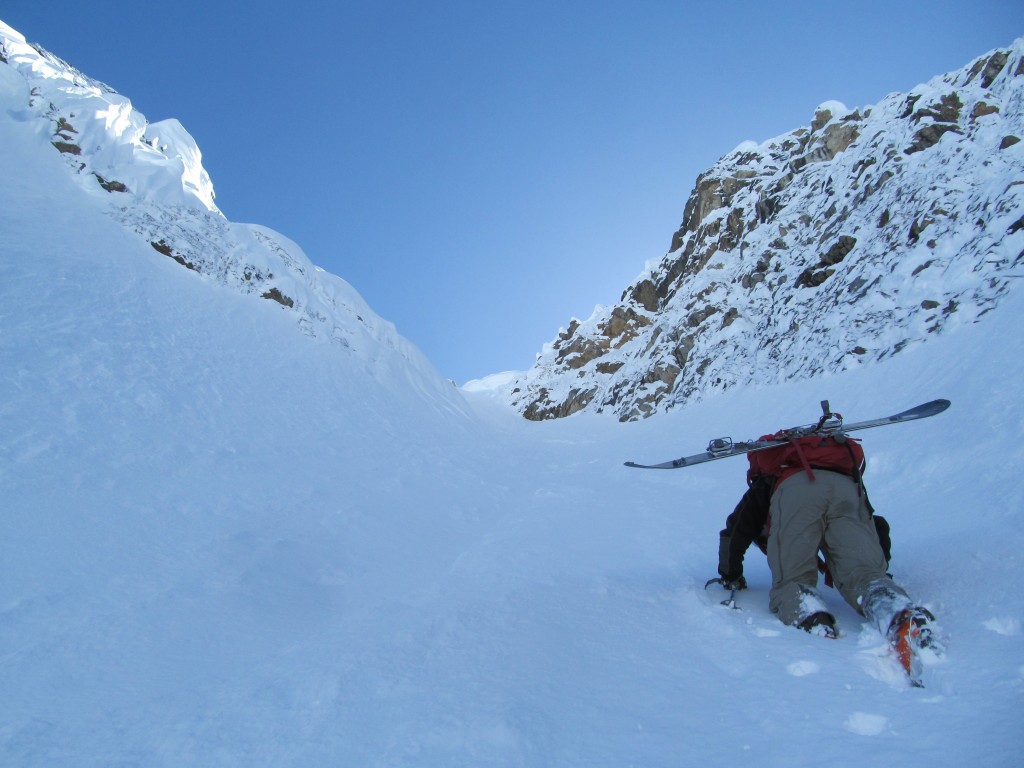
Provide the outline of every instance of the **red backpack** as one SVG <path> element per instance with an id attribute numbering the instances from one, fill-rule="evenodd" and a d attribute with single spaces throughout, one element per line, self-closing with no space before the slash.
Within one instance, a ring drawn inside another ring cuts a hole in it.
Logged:
<path id="1" fill-rule="evenodd" d="M 815 469 L 838 472 L 850 477 L 859 485 L 865 467 L 864 454 L 859 442 L 845 435 L 812 435 L 804 437 L 790 438 L 786 444 L 748 454 L 750 466 L 749 476 L 768 475 L 776 478 L 775 486 L 787 478 L 801 471 L 806 471 L 813 480 Z M 759 438 L 763 440 L 786 439 L 783 433 Z"/>

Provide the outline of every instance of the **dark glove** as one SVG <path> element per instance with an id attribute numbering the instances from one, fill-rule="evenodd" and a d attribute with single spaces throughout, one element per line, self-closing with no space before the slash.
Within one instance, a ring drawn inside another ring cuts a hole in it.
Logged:
<path id="1" fill-rule="evenodd" d="M 747 584 L 744 576 L 741 575 L 734 579 L 728 579 L 721 577 L 711 579 L 704 585 L 706 590 L 712 583 L 718 583 L 722 585 L 724 589 L 731 591 L 734 590 L 742 590 L 747 588 Z"/>

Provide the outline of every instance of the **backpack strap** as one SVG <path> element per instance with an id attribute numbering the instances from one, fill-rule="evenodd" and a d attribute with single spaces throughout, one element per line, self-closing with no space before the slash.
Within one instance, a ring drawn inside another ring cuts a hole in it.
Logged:
<path id="1" fill-rule="evenodd" d="M 804 453 L 800 443 L 797 439 L 791 438 L 790 437 L 789 442 L 793 447 L 798 457 L 803 468 L 807 473 L 811 481 L 815 481 L 815 477 L 811 466 L 808 461 Z"/>
<path id="2" fill-rule="evenodd" d="M 834 588 L 834 580 L 826 562 L 819 553 L 817 557 L 817 567 L 819 572 L 823 574 L 825 585 L 830 588 Z"/>
<path id="3" fill-rule="evenodd" d="M 864 495 L 870 513 L 875 512 L 867 498 L 867 494 L 863 479 L 863 474 L 861 468 L 858 464 L 849 439 L 846 439 L 841 442 L 846 448 L 849 453 L 851 461 L 851 477 L 857 486 L 858 492 L 858 497 Z"/>

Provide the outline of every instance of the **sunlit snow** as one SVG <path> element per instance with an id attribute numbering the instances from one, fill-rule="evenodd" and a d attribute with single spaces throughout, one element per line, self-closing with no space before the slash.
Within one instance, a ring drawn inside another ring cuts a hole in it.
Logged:
<path id="1" fill-rule="evenodd" d="M 11 63 L 0 63 L 0 513 L 0 764 L 7 766 L 756 766 L 1017 765 L 1024 740 L 1019 726 L 1024 677 L 1022 574 L 1024 429 L 1019 383 L 1024 375 L 1024 299 L 1017 290 L 982 318 L 880 362 L 828 377 L 736 389 L 633 425 L 589 413 L 541 424 L 524 421 L 484 381 L 459 392 L 342 281 L 312 269 L 296 245 L 267 229 L 242 227 L 180 197 L 207 200 L 199 175 L 178 170 L 177 182 L 147 177 L 161 193 L 109 192 L 79 173 L 51 143 L 53 122 L 27 106 L 31 87 Z M 722 591 L 702 589 L 716 568 L 719 529 L 744 488 L 744 462 L 731 459 L 675 472 L 624 468 L 623 460 L 659 461 L 699 450 L 713 437 L 746 438 L 815 419 L 822 398 L 852 421 L 886 415 L 938 397 L 952 399 L 951 410 L 932 419 L 863 432 L 872 501 L 893 525 L 893 575 L 936 614 L 950 646 L 947 658 L 926 668 L 926 689 L 910 689 L 878 634 L 827 589 L 843 635 L 831 642 L 783 626 L 767 611 L 768 568 L 753 550 L 738 612 L 721 607 Z M 133 223 L 157 214 L 182 233 L 203 234 L 225 272 L 199 274 L 157 251 Z M 253 253 L 291 282 L 297 307 L 262 298 L 229 275 Z M 133 160 L 114 166 L 136 181 L 146 173 Z"/>

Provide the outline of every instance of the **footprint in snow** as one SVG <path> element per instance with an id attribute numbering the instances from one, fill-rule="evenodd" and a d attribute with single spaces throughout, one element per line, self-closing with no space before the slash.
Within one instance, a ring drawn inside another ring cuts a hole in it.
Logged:
<path id="1" fill-rule="evenodd" d="M 791 663 L 787 667 L 787 672 L 796 677 L 801 677 L 814 674 L 820 671 L 820 666 L 814 662 L 806 660 L 802 660 Z"/>
<path id="2" fill-rule="evenodd" d="M 998 634 L 1005 636 L 1013 636 L 1021 634 L 1021 624 L 1020 620 L 1012 618 L 993 618 L 983 622 L 983 626 L 987 629 Z"/>
<path id="3" fill-rule="evenodd" d="M 854 712 L 848 716 L 844 726 L 848 731 L 858 735 L 869 736 L 876 736 L 881 734 L 887 730 L 889 723 L 888 719 L 884 716 L 860 712 Z"/>

